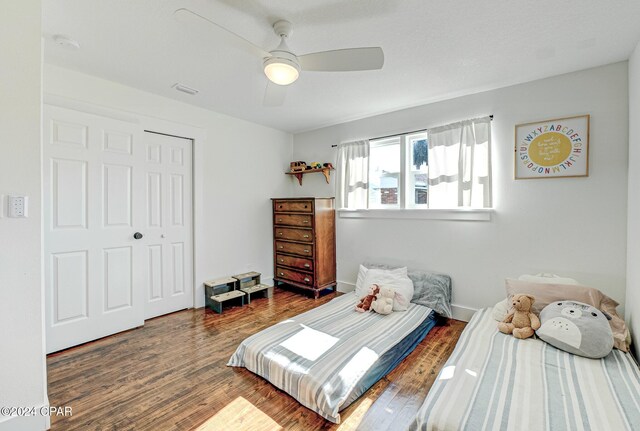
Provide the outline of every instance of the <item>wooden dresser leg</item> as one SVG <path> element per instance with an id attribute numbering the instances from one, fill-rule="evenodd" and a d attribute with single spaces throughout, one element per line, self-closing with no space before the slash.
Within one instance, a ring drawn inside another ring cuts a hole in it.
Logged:
<path id="1" fill-rule="evenodd" d="M 318 299 L 319 298 L 319 294 L 321 292 L 318 290 L 314 290 L 314 299 Z"/>

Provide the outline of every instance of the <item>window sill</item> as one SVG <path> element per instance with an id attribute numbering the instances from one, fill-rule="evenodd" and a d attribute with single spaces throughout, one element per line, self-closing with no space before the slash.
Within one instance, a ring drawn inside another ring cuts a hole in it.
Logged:
<path id="1" fill-rule="evenodd" d="M 364 218 L 387 219 L 423 219 L 446 220 L 477 221 L 490 221 L 494 209 L 361 209 L 357 210 L 339 209 L 338 212 L 340 218 Z"/>

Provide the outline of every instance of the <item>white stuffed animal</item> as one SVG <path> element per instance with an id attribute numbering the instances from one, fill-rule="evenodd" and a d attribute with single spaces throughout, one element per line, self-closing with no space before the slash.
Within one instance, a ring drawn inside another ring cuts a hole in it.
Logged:
<path id="1" fill-rule="evenodd" d="M 371 305 L 371 309 L 376 312 L 380 314 L 386 315 L 391 313 L 393 308 L 393 299 L 395 295 L 395 291 L 391 288 L 380 286 L 379 291 Z"/>

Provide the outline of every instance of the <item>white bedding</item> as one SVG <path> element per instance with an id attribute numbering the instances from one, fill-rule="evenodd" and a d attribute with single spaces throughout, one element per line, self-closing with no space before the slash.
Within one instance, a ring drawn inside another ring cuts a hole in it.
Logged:
<path id="1" fill-rule="evenodd" d="M 346 407 L 347 400 L 353 400 L 352 394 L 364 378 L 369 378 L 368 373 L 376 373 L 376 361 L 421 325 L 432 313 L 431 308 L 411 303 L 407 311 L 381 315 L 373 312 L 359 313 L 354 310 L 355 294 L 349 293 L 336 298 L 321 306 L 276 324 L 244 340 L 230 359 L 228 365 L 243 367 L 261 376 L 296 399 L 303 405 L 331 421 L 340 423 L 339 411 Z"/>
<path id="2" fill-rule="evenodd" d="M 640 374 L 637 365 L 630 354 L 615 349 L 606 357 L 600 360 L 584 358 L 567 353 L 537 339 L 520 340 L 498 332 L 489 308 L 477 312 L 465 329 L 454 352 L 441 371 L 412 424 L 411 429 L 447 431 L 470 430 L 524 430 L 528 431 L 547 430 L 551 431 L 566 430 L 640 430 Z"/>

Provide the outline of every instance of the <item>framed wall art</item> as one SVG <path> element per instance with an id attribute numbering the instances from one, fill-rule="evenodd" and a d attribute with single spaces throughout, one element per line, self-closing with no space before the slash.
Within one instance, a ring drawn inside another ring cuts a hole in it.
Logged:
<path id="1" fill-rule="evenodd" d="M 531 123 L 515 125 L 515 179 L 530 179 L 568 177 L 588 177 L 588 152 L 590 115 L 569 117 Z"/>

